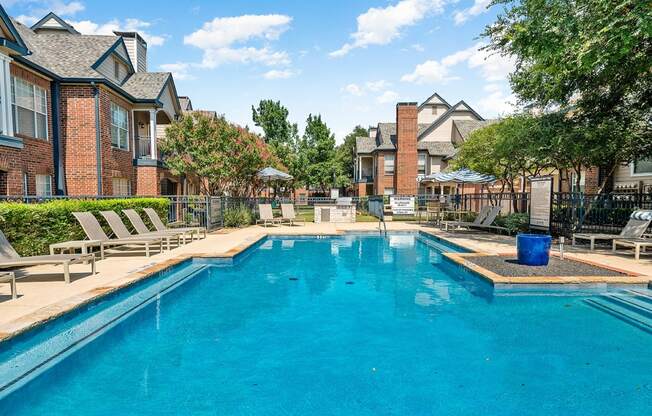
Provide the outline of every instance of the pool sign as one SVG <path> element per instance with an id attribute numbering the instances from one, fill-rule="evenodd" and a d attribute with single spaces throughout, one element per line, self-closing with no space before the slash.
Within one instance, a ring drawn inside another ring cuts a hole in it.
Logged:
<path id="1" fill-rule="evenodd" d="M 413 197 L 391 196 L 390 199 L 391 210 L 393 215 L 415 215 L 415 198 Z"/>
<path id="2" fill-rule="evenodd" d="M 552 201 L 553 179 L 551 176 L 530 178 L 531 185 L 530 200 L 530 214 L 529 225 L 531 229 L 535 229 L 550 232 L 552 212 Z"/>

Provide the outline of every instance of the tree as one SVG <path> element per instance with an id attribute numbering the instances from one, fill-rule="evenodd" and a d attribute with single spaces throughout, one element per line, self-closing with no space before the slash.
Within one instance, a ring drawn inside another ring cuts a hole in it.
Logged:
<path id="1" fill-rule="evenodd" d="M 341 166 L 342 172 L 345 178 L 348 178 L 350 183 L 355 176 L 354 168 L 355 166 L 356 151 L 355 147 L 356 143 L 356 138 L 360 136 L 368 136 L 368 130 L 358 125 L 354 128 L 352 132 L 345 136 L 343 143 L 338 146 L 337 153 L 338 160 Z"/>
<path id="2" fill-rule="evenodd" d="M 227 194 L 234 196 L 243 196 L 251 194 L 255 189 L 257 180 L 256 174 L 260 169 L 274 160 L 261 138 L 248 130 L 230 123 L 223 117 L 211 118 L 199 113 L 190 113 L 173 122 L 166 130 L 166 135 L 158 142 L 166 164 L 174 174 L 200 177 L 202 193 L 217 196 Z"/>
<path id="3" fill-rule="evenodd" d="M 288 120 L 289 113 L 286 107 L 282 106 L 280 101 L 265 100 L 261 100 L 257 108 L 252 105 L 252 118 L 256 126 L 261 127 L 264 133 L 265 141 L 269 146 L 273 154 L 279 159 L 283 166 L 289 169 L 293 166 L 298 139 L 298 129 L 296 123 L 290 123 Z"/>
<path id="4" fill-rule="evenodd" d="M 578 157 L 567 163 L 575 166 L 581 160 L 585 167 L 607 163 L 614 170 L 617 165 L 652 156 L 652 138 L 650 126 L 652 102 L 652 71 L 650 71 L 652 51 L 652 15 L 649 1 L 631 0 L 494 0 L 493 4 L 506 6 L 504 10 L 483 34 L 490 42 L 488 49 L 496 53 L 513 56 L 516 60 L 516 68 L 510 77 L 510 83 L 523 104 L 540 108 L 549 113 L 559 113 L 551 123 L 561 129 L 555 150 L 560 158 L 573 154 Z"/>
<path id="5" fill-rule="evenodd" d="M 320 115 L 314 116 L 311 113 L 306 120 L 306 127 L 299 148 L 298 159 L 302 166 L 299 170 L 299 174 L 307 185 L 316 185 L 324 194 L 334 184 L 334 180 L 342 175 L 341 165 L 337 163 L 336 157 L 335 138 L 328 127 L 322 120 Z"/>

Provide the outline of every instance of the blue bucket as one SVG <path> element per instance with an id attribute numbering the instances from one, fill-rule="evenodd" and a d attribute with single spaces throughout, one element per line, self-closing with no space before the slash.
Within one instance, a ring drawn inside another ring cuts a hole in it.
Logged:
<path id="1" fill-rule="evenodd" d="M 552 238 L 550 235 L 534 234 L 517 234 L 517 252 L 519 264 L 534 266 L 543 266 L 547 265 L 549 261 Z"/>

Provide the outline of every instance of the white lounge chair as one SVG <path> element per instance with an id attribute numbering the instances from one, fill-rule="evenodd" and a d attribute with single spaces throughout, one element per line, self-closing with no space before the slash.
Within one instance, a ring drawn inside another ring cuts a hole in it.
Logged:
<path id="1" fill-rule="evenodd" d="M 461 228 L 463 227 L 468 229 L 472 226 L 477 226 L 481 225 L 491 211 L 492 207 L 490 206 L 484 206 L 480 211 L 476 217 L 473 222 L 459 221 L 442 221 L 441 223 L 444 227 L 445 231 L 448 231 L 449 227 L 457 228 Z"/>
<path id="2" fill-rule="evenodd" d="M 294 225 L 294 222 L 301 221 L 305 226 L 305 219 L 296 217 L 295 208 L 293 204 L 281 204 L 281 210 L 282 214 L 281 223 L 286 222 L 290 225 Z"/>
<path id="3" fill-rule="evenodd" d="M 494 222 L 497 217 L 502 209 L 502 206 L 494 206 L 490 211 L 480 225 L 472 225 L 473 228 L 494 230 L 501 231 L 505 231 L 508 235 L 511 231 L 505 227 L 494 225 Z"/>
<path id="4" fill-rule="evenodd" d="M 274 217 L 272 208 L 272 204 L 259 204 L 258 208 L 259 214 L 259 219 L 256 220 L 256 224 L 263 223 L 264 226 L 267 227 L 267 224 L 271 224 L 280 223 L 280 219 Z"/>
<path id="5" fill-rule="evenodd" d="M 186 244 L 186 236 L 190 235 L 189 236 L 192 241 L 192 232 L 186 232 L 182 230 L 166 230 L 154 233 L 148 229 L 146 225 L 138 213 L 133 209 L 126 209 L 122 211 L 127 217 L 131 223 L 138 234 L 139 235 L 170 235 L 168 236 L 183 238 L 183 243 Z"/>
<path id="6" fill-rule="evenodd" d="M 99 222 L 91 212 L 73 212 L 73 216 L 77 219 L 88 238 L 98 242 L 97 244 L 100 248 L 101 259 L 105 258 L 105 249 L 112 247 L 123 247 L 131 249 L 144 247 L 146 256 L 149 257 L 151 253 L 151 249 L 157 246 L 160 253 L 162 250 L 162 239 L 159 237 L 150 237 L 136 236 L 128 238 L 122 238 L 110 239 L 103 230 Z"/>
<path id="7" fill-rule="evenodd" d="M 6 272 L 0 272 L 0 283 L 9 283 L 10 285 L 12 299 L 16 299 L 17 297 L 16 282 L 15 274 L 12 272 L 8 272 L 4 271 Z"/>
<path id="8" fill-rule="evenodd" d="M 144 208 L 143 210 L 146 214 L 157 231 L 169 231 L 167 230 L 179 231 L 189 233 L 193 235 L 196 235 L 199 240 L 201 234 L 205 239 L 207 234 L 207 229 L 204 227 L 167 227 L 163 222 L 156 211 L 152 208 Z"/>
<path id="9" fill-rule="evenodd" d="M 575 233 L 572 237 L 572 245 L 576 245 L 576 240 L 589 240 L 590 244 L 590 250 L 594 250 L 595 245 L 595 241 L 611 241 L 617 239 L 621 240 L 630 239 L 636 239 L 641 238 L 646 231 L 652 221 L 652 210 L 637 210 L 631 214 L 626 226 L 621 230 L 620 234 L 583 233 Z"/>
<path id="10" fill-rule="evenodd" d="M 652 247 L 652 238 L 621 239 L 617 238 L 613 240 L 612 247 L 612 251 L 616 251 L 618 246 L 622 246 L 629 247 L 634 249 L 635 260 L 638 261 L 640 258 L 640 253 L 645 252 L 647 248 Z"/>
<path id="11" fill-rule="evenodd" d="M 86 262 L 91 262 L 91 271 L 94 276 L 96 271 L 95 264 L 95 258 L 93 254 L 67 254 L 45 255 L 21 257 L 14 249 L 4 235 L 0 230 L 0 268 L 19 268 L 37 265 L 63 265 L 64 278 L 66 283 L 70 283 L 70 273 L 69 268 L 71 264 Z"/>
<path id="12" fill-rule="evenodd" d="M 171 250 L 171 240 L 176 239 L 177 247 L 180 243 L 180 238 L 178 233 L 174 235 L 157 232 L 152 232 L 144 234 L 132 235 L 118 214 L 113 211 L 101 211 L 100 213 L 106 220 L 114 234 L 119 238 L 148 237 L 159 238 L 165 241 L 167 250 Z"/>

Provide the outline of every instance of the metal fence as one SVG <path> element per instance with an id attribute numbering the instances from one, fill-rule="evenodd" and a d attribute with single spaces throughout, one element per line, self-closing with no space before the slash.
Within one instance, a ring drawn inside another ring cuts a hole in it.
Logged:
<path id="1" fill-rule="evenodd" d="M 571 193 L 554 193 L 552 201 L 552 233 L 556 235 L 564 235 L 568 236 L 577 231 L 587 232 L 618 233 L 627 222 L 631 213 L 637 209 L 652 209 L 652 193 L 615 193 L 595 195 Z M 316 204 L 333 204 L 337 200 L 326 197 L 270 198 L 249 198 L 194 196 L 155 196 L 169 200 L 168 221 L 207 227 L 213 229 L 224 226 L 224 216 L 229 210 L 244 207 L 252 212 L 254 216 L 258 216 L 258 204 L 263 203 L 271 203 L 274 209 L 279 209 L 281 203 L 294 203 L 298 215 L 310 221 Z M 514 213 L 527 213 L 529 208 L 529 193 L 485 193 L 481 194 L 449 195 L 443 197 L 437 195 L 407 195 L 415 198 L 416 212 L 425 211 L 429 201 L 441 201 L 452 209 L 476 213 L 488 205 L 502 207 L 501 215 L 508 215 Z M 0 197 L 0 201 L 35 203 L 66 199 L 87 200 L 126 198 L 135 198 L 135 196 L 104 196 L 88 195 L 86 196 L 30 196 Z M 376 196 L 374 197 L 353 197 L 352 201 L 361 215 L 367 215 L 369 211 L 369 198 L 380 200 L 386 205 L 390 203 L 389 196 Z M 407 217 L 400 219 L 411 220 Z"/>

